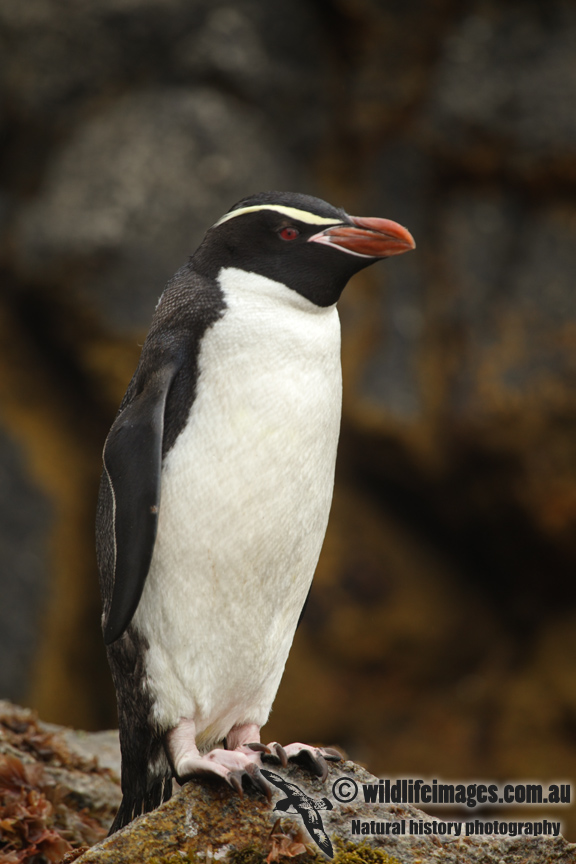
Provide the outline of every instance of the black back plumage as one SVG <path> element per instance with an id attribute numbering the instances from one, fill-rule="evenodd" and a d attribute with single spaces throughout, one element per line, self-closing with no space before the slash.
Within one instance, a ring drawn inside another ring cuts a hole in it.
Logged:
<path id="1" fill-rule="evenodd" d="M 143 348 L 139 365 L 130 383 L 104 447 L 104 464 L 97 507 L 96 544 L 103 609 L 103 627 L 109 662 L 117 695 L 122 764 L 122 803 L 109 833 L 120 829 L 138 815 L 154 809 L 171 796 L 172 771 L 165 754 L 162 735 L 155 730 L 151 718 L 152 702 L 147 689 L 144 661 L 147 646 L 131 621 L 143 589 L 153 551 L 158 513 L 162 459 L 171 448 L 185 424 L 196 394 L 199 346 L 203 334 L 218 318 L 224 308 L 223 297 L 216 283 L 195 273 L 189 263 L 179 271 L 167 285 Z"/>
<path id="2" fill-rule="evenodd" d="M 199 347 L 203 332 L 220 317 L 225 306 L 223 296 L 216 282 L 198 275 L 189 263 L 169 282 L 159 304 L 138 365 L 105 443 L 103 455 L 104 469 L 101 482 L 96 530 L 96 541 L 103 605 L 104 642 L 111 644 L 122 635 L 136 610 L 144 585 L 153 551 L 160 503 L 160 488 L 162 461 L 186 423 L 196 392 Z"/>

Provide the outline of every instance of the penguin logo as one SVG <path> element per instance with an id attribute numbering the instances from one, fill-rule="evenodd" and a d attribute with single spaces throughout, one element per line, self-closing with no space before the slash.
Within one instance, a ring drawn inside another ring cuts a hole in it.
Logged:
<path id="1" fill-rule="evenodd" d="M 310 836 L 321 850 L 330 858 L 334 857 L 333 847 L 329 838 L 324 830 L 322 821 L 319 811 L 324 810 L 332 810 L 333 806 L 329 799 L 325 797 L 318 801 L 305 794 L 297 785 L 288 782 L 278 775 L 266 769 L 260 769 L 267 780 L 285 793 L 287 797 L 278 801 L 274 807 L 274 811 L 282 811 L 288 813 L 296 813 L 301 817 Z"/>

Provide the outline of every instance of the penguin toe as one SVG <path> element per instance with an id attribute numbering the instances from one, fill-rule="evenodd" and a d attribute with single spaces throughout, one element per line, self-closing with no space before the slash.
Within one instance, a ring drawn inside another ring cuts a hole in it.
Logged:
<path id="1" fill-rule="evenodd" d="M 268 745 L 266 756 L 270 756 L 272 758 L 263 758 L 263 761 L 275 763 L 279 761 L 283 768 L 286 768 L 288 764 L 288 757 L 284 748 L 277 742 L 273 742 Z"/>
<path id="2" fill-rule="evenodd" d="M 269 746 L 265 745 L 260 742 L 251 742 L 246 744 L 241 747 L 235 749 L 245 752 L 244 747 L 251 751 L 269 754 L 271 752 Z"/>
<path id="3" fill-rule="evenodd" d="M 316 751 L 315 748 L 303 748 L 296 753 L 288 757 L 297 763 L 308 768 L 324 782 L 328 775 L 328 764 L 320 752 Z"/>
<path id="4" fill-rule="evenodd" d="M 242 778 L 245 772 L 244 770 L 236 769 L 238 770 L 229 771 L 224 775 L 224 779 L 242 798 L 243 796 Z"/>
<path id="5" fill-rule="evenodd" d="M 329 761 L 342 761 L 344 757 L 342 755 L 339 751 L 334 748 L 326 747 L 328 748 L 318 748 L 321 750 L 323 757 Z"/>
<path id="6" fill-rule="evenodd" d="M 309 769 L 324 782 L 328 775 L 328 761 L 339 761 L 343 758 L 340 753 L 333 748 L 314 747 L 298 742 L 283 747 L 275 743 L 268 745 L 276 761 L 280 761 L 285 768 L 289 759 Z M 264 756 L 264 761 L 270 761 L 269 757 Z"/>
<path id="7" fill-rule="evenodd" d="M 271 801 L 272 795 L 272 791 L 271 787 L 264 778 L 259 768 L 256 764 L 252 763 L 246 767 L 245 772 L 254 786 L 267 797 L 268 801 Z"/>
<path id="8" fill-rule="evenodd" d="M 184 758 L 178 763 L 177 780 L 181 785 L 195 778 L 214 776 L 220 777 L 240 795 L 243 795 L 243 781 L 246 777 L 254 787 L 269 799 L 271 798 L 271 789 L 262 776 L 258 765 L 261 755 L 260 747 L 256 750 L 247 746 L 232 751 L 221 749 L 215 749 L 204 755 L 194 754 Z M 264 751 L 268 750 L 262 745 Z"/>

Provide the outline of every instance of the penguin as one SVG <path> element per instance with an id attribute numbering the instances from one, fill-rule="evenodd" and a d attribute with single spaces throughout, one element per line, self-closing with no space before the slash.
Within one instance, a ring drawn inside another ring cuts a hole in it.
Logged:
<path id="1" fill-rule="evenodd" d="M 299 193 L 264 192 L 240 200 L 209 229 L 196 252 L 168 283 L 159 300 L 136 369 L 105 442 L 96 523 L 96 542 L 102 604 L 102 629 L 118 703 L 123 798 L 110 834 L 169 799 L 174 777 L 180 784 L 204 776 L 221 778 L 241 794 L 244 779 L 269 796 L 271 790 L 259 771 L 263 762 L 307 761 L 313 771 L 325 778 L 328 760 L 341 759 L 338 751 L 301 744 L 260 743 L 260 729 L 267 721 L 312 581 L 325 534 L 332 497 L 342 398 L 338 299 L 351 276 L 373 263 L 416 247 L 410 232 L 390 219 L 354 217 L 318 198 Z"/>

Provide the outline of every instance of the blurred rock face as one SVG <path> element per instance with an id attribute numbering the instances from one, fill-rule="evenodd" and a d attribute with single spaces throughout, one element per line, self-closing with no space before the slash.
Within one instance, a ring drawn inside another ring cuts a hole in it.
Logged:
<path id="1" fill-rule="evenodd" d="M 264 118 L 247 109 L 240 101 L 211 88 L 170 87 L 136 92 L 119 99 L 82 125 L 61 150 L 48 173 L 41 195 L 22 210 L 16 233 L 17 255 L 22 278 L 58 280 L 64 268 L 77 265 L 76 277 L 69 280 L 79 303 L 91 309 L 107 329 L 127 334 L 147 327 L 167 273 L 173 272 L 198 245 L 209 225 L 249 188 L 275 188 L 290 179 L 293 186 L 288 157 L 281 166 L 275 158 L 274 136 L 268 132 Z"/>
<path id="2" fill-rule="evenodd" d="M 103 0 L 90 4 L 6 0 L 0 9 L 2 115 L 0 189 L 2 292 L 0 296 L 0 559 L 2 695 L 28 699 L 47 719 L 93 728 L 114 723 L 114 705 L 100 638 L 92 527 L 102 443 L 137 358 L 151 313 L 165 281 L 196 247 L 206 229 L 241 196 L 266 188 L 294 189 L 320 195 L 356 214 L 388 216 L 408 225 L 419 243 L 417 251 L 359 275 L 342 297 L 345 387 L 344 425 L 333 516 L 314 588 L 269 725 L 270 738 L 339 742 L 376 772 L 461 777 L 556 779 L 576 774 L 576 396 L 576 250 L 575 168 L 576 10 L 570 2 L 363 3 L 176 0 Z"/>

